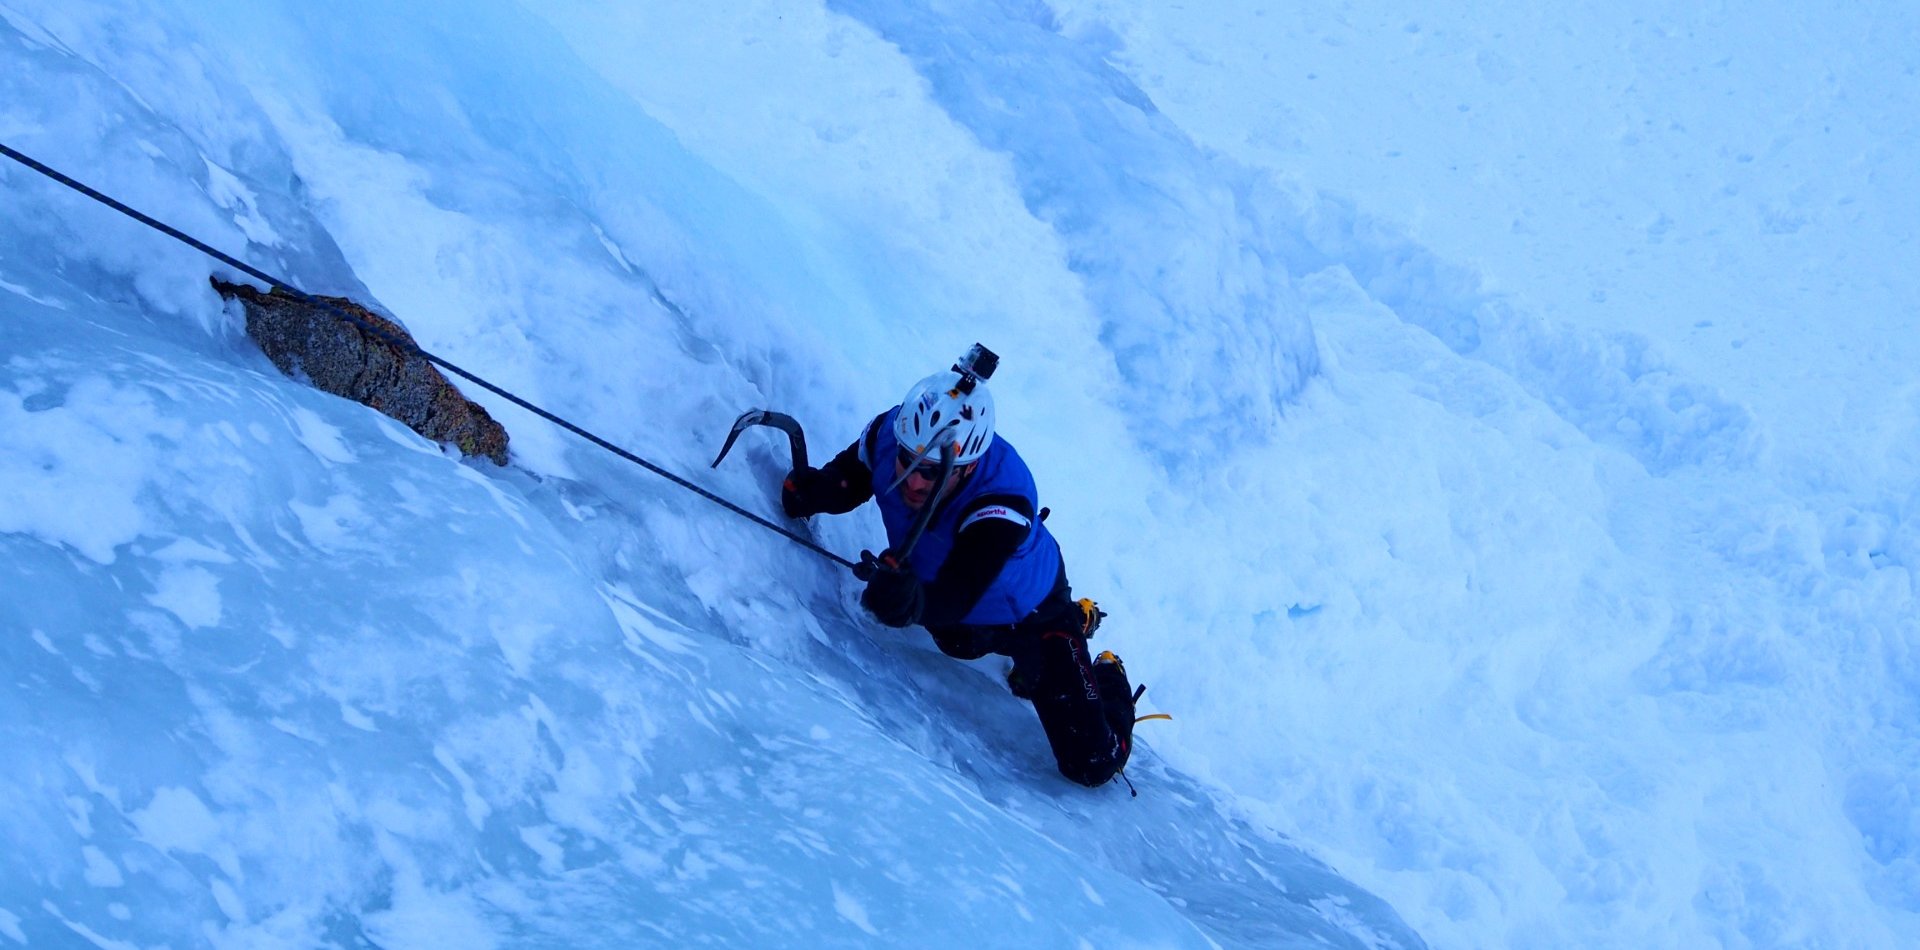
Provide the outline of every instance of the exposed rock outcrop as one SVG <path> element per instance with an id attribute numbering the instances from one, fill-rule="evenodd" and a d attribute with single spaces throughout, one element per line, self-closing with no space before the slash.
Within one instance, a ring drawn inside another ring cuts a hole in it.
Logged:
<path id="1" fill-rule="evenodd" d="M 278 291 L 268 293 L 214 279 L 213 286 L 224 297 L 242 303 L 248 334 L 280 370 L 299 379 L 302 375 L 318 389 L 365 404 L 399 421 L 429 439 L 454 445 L 465 455 L 485 457 L 502 466 L 507 462 L 508 434 L 481 406 L 466 399 L 433 364 L 381 339 L 321 307 Z M 411 344 L 412 337 L 399 324 L 343 297 L 314 297 L 360 318 Z"/>

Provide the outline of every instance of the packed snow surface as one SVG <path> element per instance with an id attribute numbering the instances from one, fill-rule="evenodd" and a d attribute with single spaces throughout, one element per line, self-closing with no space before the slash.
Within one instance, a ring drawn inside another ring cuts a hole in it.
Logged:
<path id="1" fill-rule="evenodd" d="M 958 662 L 865 616 L 843 568 L 470 385 L 513 436 L 513 465 L 464 462 L 386 418 L 277 373 L 207 282 L 240 274 L 10 161 L 0 171 L 0 838 L 0 946 L 813 946 L 1898 947 L 1920 943 L 1920 405 L 1920 6 L 1624 3 L 1577 12 L 1522 5 L 983 0 L 682 3 L 209 0 L 0 0 L 0 141 L 311 293 L 349 295 L 397 316 L 428 350 L 776 522 L 785 444 L 756 430 L 717 471 L 706 467 L 737 413 L 774 407 L 803 421 L 818 459 L 977 340 L 997 351 L 1000 430 L 1032 464 L 1076 588 L 1113 614 L 1097 638 L 1148 688 L 1130 780 L 1091 791 L 1060 780 L 1029 707 L 1007 694 L 998 661 Z M 883 539 L 871 510 L 789 527 L 844 557 Z"/>

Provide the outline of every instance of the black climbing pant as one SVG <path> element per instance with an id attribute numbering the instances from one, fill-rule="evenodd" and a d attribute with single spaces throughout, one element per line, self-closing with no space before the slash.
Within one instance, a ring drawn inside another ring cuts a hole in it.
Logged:
<path id="1" fill-rule="evenodd" d="M 977 659 L 991 652 L 1011 657 L 1015 664 L 1008 683 L 1016 695 L 1032 702 L 1062 775 L 1089 788 L 1107 783 L 1128 762 L 1134 714 L 1130 683 L 1118 663 L 1093 663 L 1086 638 L 1080 635 L 1082 613 L 1063 585 L 1040 609 L 1018 624 L 999 626 L 946 626 L 931 630 L 937 646 L 947 655 L 962 659 Z"/>

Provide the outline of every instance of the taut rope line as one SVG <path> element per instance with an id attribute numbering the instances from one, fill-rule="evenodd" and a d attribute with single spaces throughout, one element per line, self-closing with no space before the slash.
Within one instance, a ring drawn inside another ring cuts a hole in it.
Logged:
<path id="1" fill-rule="evenodd" d="M 598 446 L 661 477 L 845 567 L 853 568 L 856 564 L 806 538 L 744 508 L 478 376 L 354 314 L 312 296 L 284 281 L 234 258 L 173 227 L 151 217 L 0 142 L 0 154 L 48 178 L 294 297 L 301 302 L 327 310 L 330 314 L 369 333 L 408 354 L 418 356 Z"/>

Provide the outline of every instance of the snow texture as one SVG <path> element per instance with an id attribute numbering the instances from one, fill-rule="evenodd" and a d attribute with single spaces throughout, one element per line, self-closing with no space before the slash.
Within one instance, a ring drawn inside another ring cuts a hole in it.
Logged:
<path id="1" fill-rule="evenodd" d="M 513 434 L 511 466 L 467 465 L 389 419 L 280 375 L 207 282 L 239 275 L 12 162 L 0 162 L 0 687 L 0 938 L 27 946 L 799 946 L 1900 947 L 1920 943 L 1920 313 L 1919 12 L 1909 3 L 1596 8 L 1003 0 L 714 4 L 5 0 L 0 5 L 0 141 L 313 293 L 357 297 L 400 317 L 425 348 L 775 521 L 785 445 L 757 431 L 716 471 L 706 465 L 739 411 L 774 407 L 803 421 L 820 456 L 976 340 L 1000 352 L 999 424 L 1032 464 L 1076 587 L 1112 613 L 1098 638 L 1149 688 L 1128 792 L 1060 780 L 1036 723 L 991 660 L 963 664 L 864 616 L 845 570 L 482 391 L 467 391 Z M 794 528 L 848 556 L 880 540 L 867 510 Z"/>

